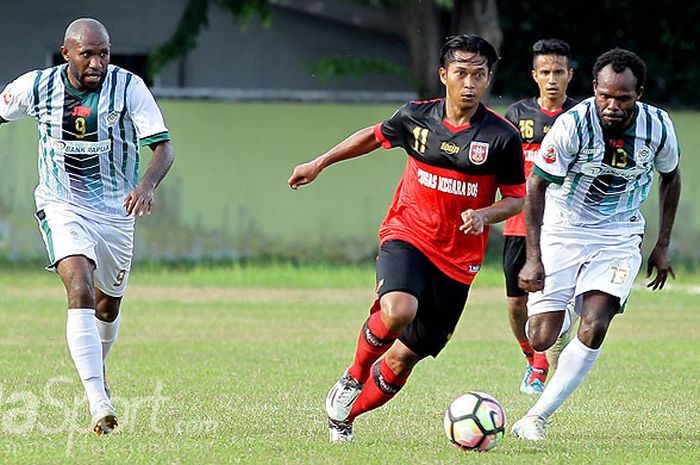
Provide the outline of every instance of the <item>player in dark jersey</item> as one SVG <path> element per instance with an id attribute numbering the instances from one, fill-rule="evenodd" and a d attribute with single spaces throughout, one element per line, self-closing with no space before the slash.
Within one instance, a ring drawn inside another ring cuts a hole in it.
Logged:
<path id="1" fill-rule="evenodd" d="M 533 46 L 533 62 L 532 77 L 539 87 L 539 96 L 519 101 L 508 108 L 505 117 L 519 129 L 523 144 L 523 153 L 525 160 L 525 176 L 529 176 L 535 156 L 545 135 L 560 114 L 574 106 L 577 102 L 566 95 L 569 82 L 573 76 L 571 65 L 570 46 L 560 39 L 544 39 L 536 42 Z M 533 351 L 525 335 L 527 293 L 518 287 L 518 274 L 525 261 L 525 240 L 526 232 L 523 214 L 521 213 L 506 220 L 504 233 L 505 239 L 503 260 L 510 326 L 527 360 L 528 364 L 519 391 L 529 394 L 540 394 L 543 390 L 549 368 L 549 364 L 546 354 Z M 549 356 L 555 364 L 557 351 Z"/>
<path id="2" fill-rule="evenodd" d="M 378 148 L 402 147 L 408 155 L 406 167 L 387 215 L 380 229 L 380 247 L 377 263 L 377 297 L 361 330 L 353 364 L 329 391 L 326 401 L 331 442 L 351 442 L 353 421 L 359 415 L 383 405 L 401 389 L 415 365 L 426 356 L 436 356 L 449 340 L 462 313 L 470 285 L 481 265 L 490 225 L 520 212 L 524 190 L 524 177 L 521 141 L 515 128 L 480 102 L 492 78 L 492 68 L 498 58 L 495 49 L 481 37 L 460 34 L 447 40 L 442 50 L 439 76 L 446 89 L 446 98 L 422 102 L 410 102 L 402 107 L 387 121 L 358 131 L 316 159 L 296 167 L 288 183 L 293 189 L 311 183 L 328 165 L 368 153 Z M 497 189 L 503 198 L 495 202 Z"/>

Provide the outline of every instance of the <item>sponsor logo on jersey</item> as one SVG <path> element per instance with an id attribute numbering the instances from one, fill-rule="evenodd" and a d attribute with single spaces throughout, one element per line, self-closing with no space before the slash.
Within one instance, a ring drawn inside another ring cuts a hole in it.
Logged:
<path id="1" fill-rule="evenodd" d="M 469 159 L 472 163 L 476 165 L 480 165 L 484 163 L 487 159 L 488 153 L 489 143 L 479 142 L 474 141 L 470 143 L 469 154 Z"/>
<path id="2" fill-rule="evenodd" d="M 471 273 L 478 273 L 480 270 L 481 266 L 479 265 L 470 265 L 468 268 L 468 272 Z"/>
<path id="3" fill-rule="evenodd" d="M 543 129 L 543 133 L 545 134 L 548 133 L 552 126 L 550 125 L 544 125 Z"/>
<path id="4" fill-rule="evenodd" d="M 93 142 L 94 141 L 67 141 L 51 138 L 50 141 L 51 146 L 54 150 L 68 154 L 90 155 L 94 155 L 111 151 L 111 141 L 109 140 Z"/>
<path id="5" fill-rule="evenodd" d="M 6 105 L 10 105 L 13 99 L 13 95 L 8 91 L 7 91 L 2 94 L 2 96 L 3 100 Z"/>
<path id="6" fill-rule="evenodd" d="M 556 162 L 557 156 L 556 150 L 554 146 L 549 146 L 544 150 L 543 155 L 543 160 L 547 163 L 551 164 Z"/>
<path id="7" fill-rule="evenodd" d="M 479 184 L 441 176 L 431 173 L 421 169 L 418 169 L 417 173 L 418 183 L 428 188 L 437 190 L 445 193 L 467 197 L 478 197 Z"/>
<path id="8" fill-rule="evenodd" d="M 644 146 L 636 153 L 635 157 L 639 162 L 644 164 L 648 163 L 651 159 L 652 155 L 652 151 L 651 150 L 648 146 Z"/>
<path id="9" fill-rule="evenodd" d="M 440 150 L 452 155 L 456 154 L 460 151 L 460 147 L 453 143 L 448 141 L 442 141 L 440 146 Z"/>
<path id="10" fill-rule="evenodd" d="M 91 114 L 91 109 L 90 107 L 82 106 L 75 106 L 72 111 L 71 115 L 74 117 L 89 117 Z"/>

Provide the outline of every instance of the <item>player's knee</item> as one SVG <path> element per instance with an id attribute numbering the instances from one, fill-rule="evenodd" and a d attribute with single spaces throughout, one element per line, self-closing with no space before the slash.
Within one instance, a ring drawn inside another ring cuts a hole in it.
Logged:
<path id="1" fill-rule="evenodd" d="M 119 305 L 110 304 L 102 305 L 98 302 L 95 309 L 95 314 L 97 318 L 103 321 L 108 322 L 113 322 L 117 318 L 119 310 Z"/>
<path id="2" fill-rule="evenodd" d="M 384 298 L 380 301 L 383 320 L 390 331 L 399 331 L 406 327 L 415 317 L 417 310 L 417 299 L 407 294 L 402 296 L 395 296 L 388 298 Z"/>
<path id="3" fill-rule="evenodd" d="M 609 326 L 609 322 L 602 319 L 582 319 L 578 331 L 578 338 L 582 343 L 591 348 L 596 349 L 601 346 L 607 332 Z"/>
<path id="4" fill-rule="evenodd" d="M 558 332 L 546 324 L 535 324 L 531 319 L 528 332 L 528 339 L 532 348 L 536 351 L 541 352 L 545 351 L 551 347 L 556 341 L 558 336 Z"/>

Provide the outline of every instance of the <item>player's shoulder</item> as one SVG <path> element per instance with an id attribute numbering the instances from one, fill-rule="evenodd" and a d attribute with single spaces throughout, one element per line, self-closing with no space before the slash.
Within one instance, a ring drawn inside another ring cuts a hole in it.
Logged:
<path id="1" fill-rule="evenodd" d="M 407 112 L 420 113 L 429 113 L 437 111 L 441 109 L 444 104 L 444 98 L 435 98 L 437 99 L 421 100 L 416 100 L 410 101 L 401 108 L 405 109 Z"/>
<path id="2" fill-rule="evenodd" d="M 650 117 L 664 124 L 666 124 L 671 121 L 671 119 L 668 111 L 661 107 L 649 104 L 649 103 L 638 101 L 636 103 L 638 110 L 638 117 L 645 115 L 646 117 Z"/>
<path id="3" fill-rule="evenodd" d="M 484 105 L 483 107 L 485 111 L 484 116 L 483 124 L 501 133 L 506 139 L 514 135 L 519 136 L 519 131 L 513 123 L 507 118 L 488 107 Z"/>
<path id="4" fill-rule="evenodd" d="M 507 110 L 505 114 L 514 113 L 521 113 L 539 109 L 539 106 L 537 105 L 536 98 L 531 97 L 519 100 L 510 105 Z"/>

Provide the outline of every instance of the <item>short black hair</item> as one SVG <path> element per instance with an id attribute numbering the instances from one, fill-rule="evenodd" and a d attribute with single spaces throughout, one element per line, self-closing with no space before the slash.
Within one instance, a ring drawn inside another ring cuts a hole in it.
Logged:
<path id="1" fill-rule="evenodd" d="M 487 63 L 487 67 L 490 72 L 499 58 L 495 49 L 491 44 L 481 37 L 473 34 L 462 34 L 448 37 L 441 50 L 440 64 L 444 69 L 452 62 L 456 61 L 455 56 L 456 52 L 461 51 L 474 53 L 485 58 Z"/>
<path id="2" fill-rule="evenodd" d="M 615 48 L 604 53 L 598 57 L 593 67 L 593 77 L 597 81 L 598 75 L 603 68 L 610 64 L 615 73 L 622 73 L 628 67 L 636 78 L 636 89 L 638 93 L 645 84 L 646 76 L 646 66 L 644 62 L 638 55 L 631 51 L 619 48 Z"/>
<path id="3" fill-rule="evenodd" d="M 548 39 L 541 39 L 534 43 L 532 47 L 533 57 L 533 61 L 537 56 L 544 55 L 553 55 L 565 57 L 567 59 L 567 63 L 571 63 L 571 49 L 568 43 L 560 39 L 552 38 Z"/>

